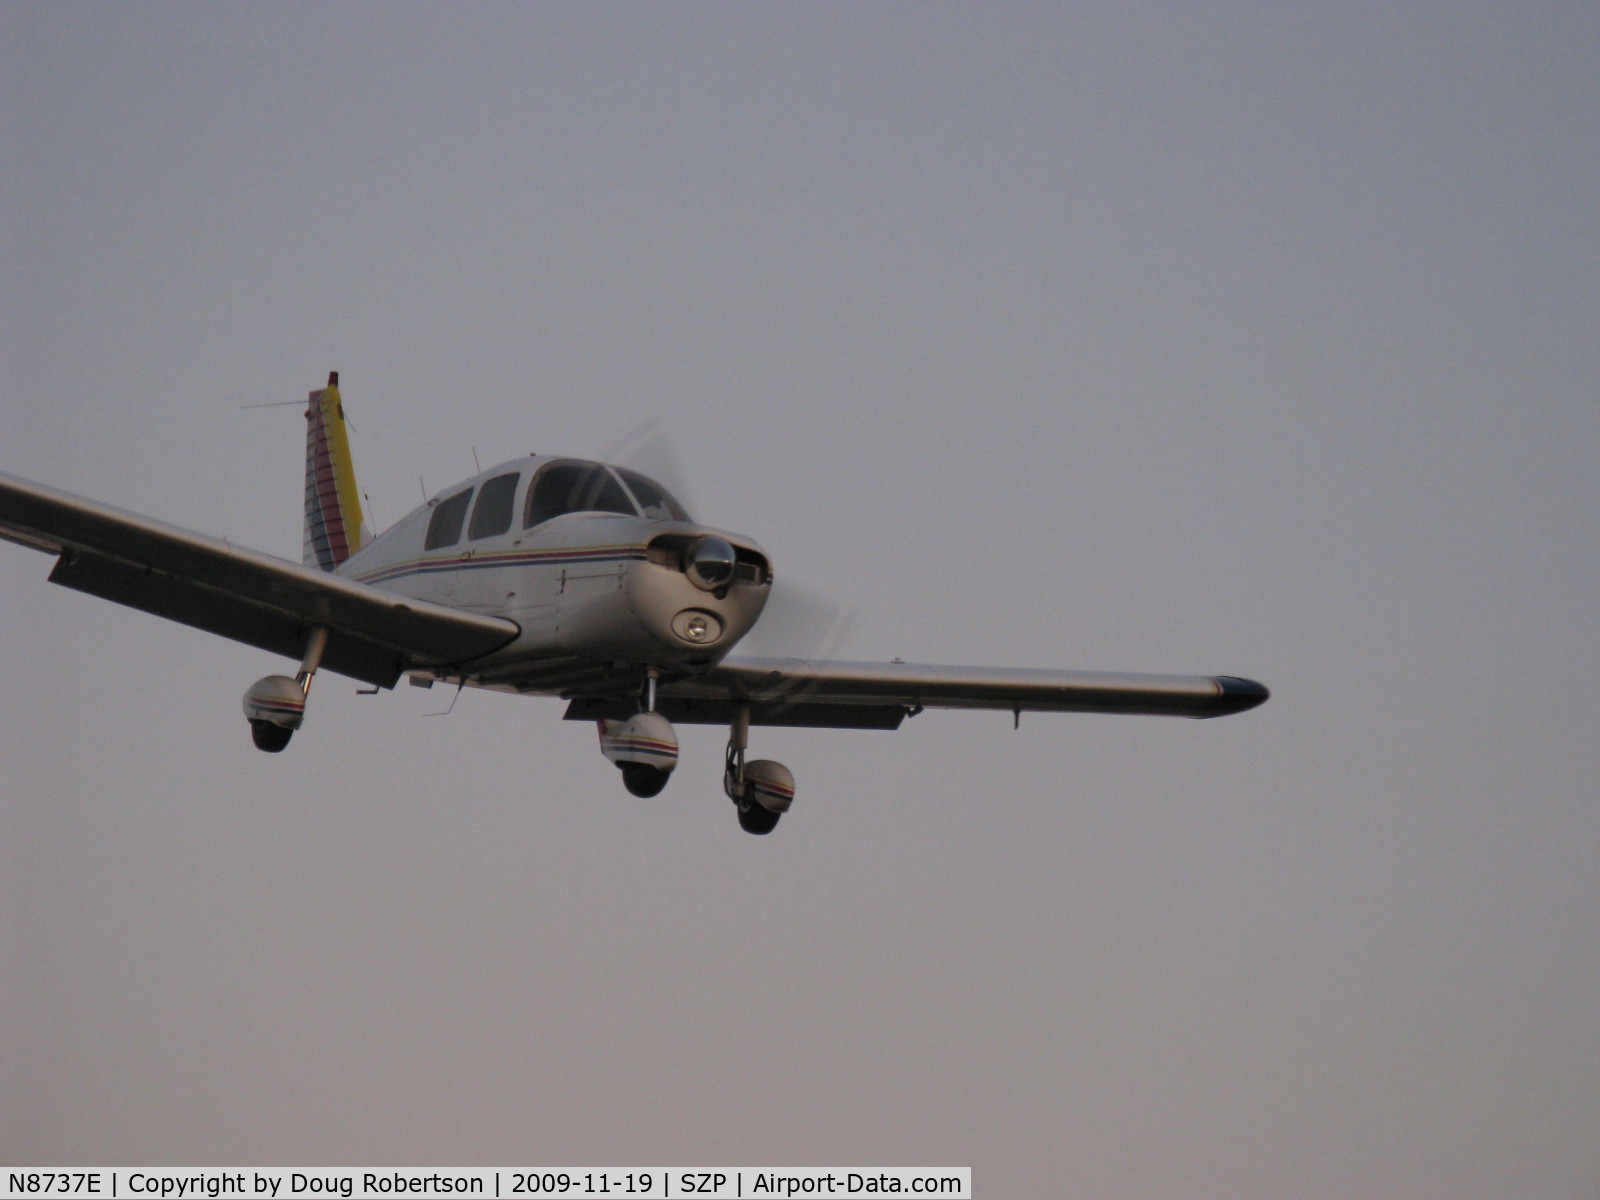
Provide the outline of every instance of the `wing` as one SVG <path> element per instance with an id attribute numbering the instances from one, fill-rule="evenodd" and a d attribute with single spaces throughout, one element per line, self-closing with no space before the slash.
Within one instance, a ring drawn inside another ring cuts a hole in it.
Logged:
<path id="1" fill-rule="evenodd" d="M 673 722 L 726 724 L 738 705 L 748 705 L 752 724 L 891 729 L 926 707 L 1185 716 L 1195 718 L 1223 716 L 1256 707 L 1268 700 L 1269 690 L 1255 681 L 1228 676 L 1179 676 L 888 663 L 870 663 L 731 656 L 705 674 L 662 684 L 658 699 L 660 711 Z M 573 719 L 614 715 L 615 702 L 604 698 L 575 698 L 567 715 Z"/>
<path id="2" fill-rule="evenodd" d="M 330 630 L 322 667 L 379 686 L 390 687 L 407 667 L 451 665 L 481 657 L 512 640 L 520 630 L 514 622 L 411 599 L 7 475 L 0 475 L 0 537 L 59 556 L 50 581 L 293 658 L 301 657 L 313 626 Z"/>

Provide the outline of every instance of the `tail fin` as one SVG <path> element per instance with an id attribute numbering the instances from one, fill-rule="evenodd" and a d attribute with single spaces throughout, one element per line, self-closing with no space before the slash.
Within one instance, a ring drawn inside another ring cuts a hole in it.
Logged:
<path id="1" fill-rule="evenodd" d="M 309 394 L 305 485 L 304 564 L 331 571 L 371 539 L 371 531 L 364 523 L 338 386 L 338 372 L 330 372 L 327 387 Z"/>

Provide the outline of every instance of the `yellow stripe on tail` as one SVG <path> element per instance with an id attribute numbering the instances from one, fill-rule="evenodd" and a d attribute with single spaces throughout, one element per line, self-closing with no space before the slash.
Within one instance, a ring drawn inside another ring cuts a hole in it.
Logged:
<path id="1" fill-rule="evenodd" d="M 308 411 L 303 562 L 330 572 L 369 541 L 372 534 L 364 522 L 338 386 L 338 372 L 331 372 L 326 388 L 310 393 Z"/>

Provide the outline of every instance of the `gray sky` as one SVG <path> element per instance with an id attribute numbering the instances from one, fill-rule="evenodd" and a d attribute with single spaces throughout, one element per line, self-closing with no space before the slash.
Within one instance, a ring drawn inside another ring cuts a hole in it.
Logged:
<path id="1" fill-rule="evenodd" d="M 850 657 L 1252 675 L 1275 690 L 1265 709 L 1221 721 L 924 713 L 897 733 L 761 731 L 754 750 L 795 769 L 797 806 L 770 839 L 741 835 L 719 787 L 721 730 L 683 729 L 683 765 L 661 798 L 635 801 L 559 703 L 467 693 L 445 719 L 439 690 L 363 697 L 336 675 L 318 679 L 306 728 L 282 757 L 251 749 L 238 697 L 282 660 L 48 585 L 45 556 L 0 546 L 3 919 L 0 1159 L 65 1164 L 970 1164 L 983 1197 L 1594 1197 L 1600 1187 L 1600 836 L 1596 580 L 1600 15 L 1592 5 L 781 6 L 9 5 L 0 8 L 0 468 L 298 559 L 303 426 L 293 410 L 241 406 L 297 398 L 340 369 L 360 476 L 382 526 L 474 467 L 528 451 L 603 454 L 645 418 L 672 432 L 699 517 L 759 537 L 780 569 L 853 611 Z"/>

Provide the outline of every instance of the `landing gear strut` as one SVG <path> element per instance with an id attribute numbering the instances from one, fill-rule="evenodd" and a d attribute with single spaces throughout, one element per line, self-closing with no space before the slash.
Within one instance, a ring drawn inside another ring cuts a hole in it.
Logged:
<path id="1" fill-rule="evenodd" d="M 766 835 L 775 829 L 781 816 L 791 805 L 795 788 L 792 773 L 781 764 L 771 760 L 745 760 L 749 730 L 749 710 L 747 704 L 738 704 L 735 709 L 725 756 L 724 791 L 736 806 L 740 827 L 751 834 Z"/>

